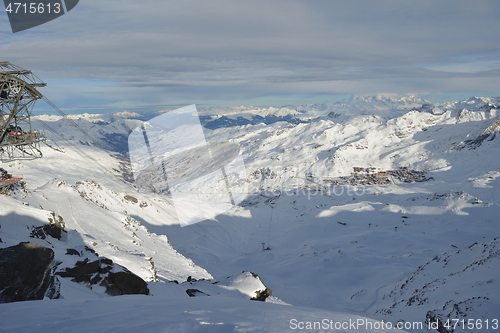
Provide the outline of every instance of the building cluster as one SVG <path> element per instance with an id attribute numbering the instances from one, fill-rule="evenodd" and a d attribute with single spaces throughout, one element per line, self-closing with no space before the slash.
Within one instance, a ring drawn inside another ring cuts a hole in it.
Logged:
<path id="1" fill-rule="evenodd" d="M 389 173 L 393 176 L 397 178 L 401 181 L 409 183 L 416 182 L 421 182 L 426 181 L 431 179 L 433 178 L 426 178 L 425 174 L 427 173 L 424 171 L 413 170 L 408 168 L 409 167 L 401 167 L 397 170 L 390 170 Z"/>
<path id="2" fill-rule="evenodd" d="M 402 182 L 412 183 L 413 182 L 422 182 L 433 178 L 426 178 L 425 171 L 412 170 L 407 167 L 401 167 L 397 170 L 379 171 L 373 167 L 364 168 L 360 167 L 353 167 L 353 173 L 349 176 L 340 177 L 334 180 L 324 180 L 335 185 L 348 185 L 355 186 L 378 185 L 386 185 L 393 184 L 395 178 Z"/>

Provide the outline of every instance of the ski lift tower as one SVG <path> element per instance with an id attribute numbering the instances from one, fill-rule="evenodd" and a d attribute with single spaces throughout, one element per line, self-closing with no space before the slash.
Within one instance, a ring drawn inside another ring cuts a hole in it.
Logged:
<path id="1" fill-rule="evenodd" d="M 47 86 L 41 80 L 30 71 L 7 62 L 0 62 L 0 162 L 8 162 L 23 159 L 34 159 L 43 157 L 40 147 L 40 142 L 45 140 L 39 131 L 33 129 L 31 123 L 31 117 L 35 102 L 44 97 L 36 88 Z"/>

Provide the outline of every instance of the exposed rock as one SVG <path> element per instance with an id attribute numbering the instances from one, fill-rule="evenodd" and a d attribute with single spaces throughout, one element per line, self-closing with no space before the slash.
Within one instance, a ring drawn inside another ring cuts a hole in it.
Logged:
<path id="1" fill-rule="evenodd" d="M 493 134 L 500 131 L 500 120 L 497 120 L 494 124 L 487 128 L 481 135 L 488 135 Z"/>
<path id="2" fill-rule="evenodd" d="M 134 203 L 138 203 L 138 199 L 129 195 L 125 195 L 124 199 L 130 201 Z"/>
<path id="3" fill-rule="evenodd" d="M 197 289 L 187 289 L 186 292 L 190 297 L 202 296 L 202 295 L 206 296 L 210 296 L 210 295 L 203 292 Z"/>
<path id="4" fill-rule="evenodd" d="M 109 273 L 109 277 L 114 284 L 120 291 L 122 295 L 127 294 L 142 294 L 146 295 L 150 293 L 146 283 L 143 279 L 136 275 L 130 272 L 126 271 L 121 272 L 113 273 Z"/>
<path id="5" fill-rule="evenodd" d="M 478 148 L 486 141 L 492 141 L 496 139 L 496 135 L 500 130 L 500 120 L 497 120 L 494 124 L 490 126 L 480 135 L 473 139 L 466 140 L 458 145 L 454 149 L 462 150 L 467 147 L 470 151 Z"/>
<path id="6" fill-rule="evenodd" d="M 46 225 L 35 227 L 34 226 L 31 232 L 30 237 L 33 238 L 46 239 L 48 235 L 49 236 L 50 236 L 59 240 L 60 240 L 62 233 L 62 229 L 57 226 L 58 225 L 52 224 L 46 224 Z"/>
<path id="7" fill-rule="evenodd" d="M 77 262 L 75 266 L 56 273 L 58 276 L 72 278 L 72 282 L 84 283 L 90 286 L 98 284 L 106 288 L 106 293 L 112 296 L 130 294 L 149 294 L 149 290 L 145 281 L 125 268 L 114 263 L 111 259 L 103 258 L 90 262 L 87 257 L 85 260 Z"/>
<path id="8" fill-rule="evenodd" d="M 428 325 L 432 324 L 438 327 L 435 327 L 437 332 L 442 333 L 453 333 L 454 329 L 451 327 L 447 328 L 446 326 L 445 328 L 446 318 L 443 322 L 443 318 L 436 314 L 432 311 L 428 311 L 426 315 L 426 318 L 425 323 Z"/>
<path id="9" fill-rule="evenodd" d="M 68 249 L 67 250 L 66 255 L 76 255 L 80 256 L 81 255 L 80 252 L 75 249 L 70 248 Z"/>
<path id="10" fill-rule="evenodd" d="M 56 239 L 61 240 L 62 232 L 66 232 L 65 229 L 65 224 L 63 218 L 60 216 L 56 217 L 55 213 L 52 213 L 52 217 L 48 218 L 49 223 L 42 226 L 34 227 L 29 237 L 35 238 L 46 239 L 47 236 L 50 236 Z"/>
<path id="11" fill-rule="evenodd" d="M 436 256 L 429 262 L 421 266 L 412 274 L 393 285 L 393 289 L 382 297 L 379 308 L 374 314 L 387 321 L 399 319 L 395 316 L 404 316 L 410 320 L 426 320 L 426 323 L 437 323 L 435 330 L 441 333 L 464 331 L 462 319 L 473 318 L 485 322 L 488 318 L 489 309 L 498 309 L 497 301 L 499 293 L 497 268 L 500 257 L 500 237 L 481 243 L 475 243 L 466 248 Z M 453 322 L 452 329 L 443 324 Z M 440 197 L 445 195 L 435 195 Z"/>
<path id="12" fill-rule="evenodd" d="M 254 293 L 256 293 L 256 296 L 250 299 L 252 300 L 265 301 L 267 297 L 271 296 L 272 295 L 272 291 L 268 288 L 266 288 L 266 289 L 262 291 L 258 290 Z"/>
<path id="13" fill-rule="evenodd" d="M 88 263 L 78 264 L 82 262 L 77 262 L 77 266 L 76 267 L 67 269 L 66 272 L 67 276 L 73 277 L 77 277 L 96 273 L 99 271 L 100 265 L 99 260 L 98 260 Z"/>
<path id="14" fill-rule="evenodd" d="M 271 296 L 272 295 L 272 291 L 266 286 L 262 283 L 260 276 L 256 274 L 257 273 L 243 271 L 242 274 L 243 275 L 247 273 L 251 273 L 252 277 L 259 281 L 259 282 L 262 286 L 262 287 L 266 289 L 255 290 L 255 296 L 250 299 L 252 300 L 265 301 L 267 297 Z"/>
<path id="15" fill-rule="evenodd" d="M 4 303 L 31 300 L 38 300 L 43 299 L 47 291 L 53 284 L 53 279 L 51 276 L 51 271 L 54 261 L 54 253 L 52 249 L 44 247 L 35 243 L 24 242 L 14 246 L 0 249 L 0 303 Z"/>

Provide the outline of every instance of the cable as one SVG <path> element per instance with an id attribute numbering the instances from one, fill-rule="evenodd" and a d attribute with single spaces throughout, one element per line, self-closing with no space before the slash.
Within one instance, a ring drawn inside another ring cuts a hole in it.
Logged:
<path id="1" fill-rule="evenodd" d="M 60 114 L 74 126 L 77 128 L 85 135 L 95 144 L 101 148 L 101 149 L 106 150 L 100 143 L 99 141 L 92 136 L 75 122 L 75 121 L 70 118 L 61 110 L 53 103 L 46 97 L 44 95 L 43 100 L 47 103 L 55 110 Z"/>
<path id="2" fill-rule="evenodd" d="M 38 121 L 52 133 L 71 146 L 77 153 L 86 158 L 92 163 L 99 167 L 105 173 L 115 178 L 117 178 L 115 174 L 111 173 L 108 169 L 101 165 L 97 160 L 90 156 L 75 145 L 74 145 L 62 135 L 41 119 L 35 119 Z M 68 121 L 88 138 L 96 145 L 103 150 L 106 151 L 108 150 L 95 138 L 86 131 L 73 120 L 71 119 L 60 109 L 46 97 L 44 95 L 43 100 L 48 104 L 64 118 Z M 210 235 L 214 239 L 206 238 L 214 243 L 225 248 L 241 254 L 245 254 L 244 252 L 240 251 L 225 243 L 200 225 L 196 225 L 206 233 Z M 151 205 L 159 209 L 176 220 L 178 218 L 160 206 L 156 204 L 151 200 L 147 199 Z M 205 235 L 201 233 L 190 225 L 188 225 L 189 229 L 204 237 Z M 120 182 L 127 183 L 123 179 L 119 178 Z M 218 244 L 213 240 L 217 240 L 219 244 Z"/>

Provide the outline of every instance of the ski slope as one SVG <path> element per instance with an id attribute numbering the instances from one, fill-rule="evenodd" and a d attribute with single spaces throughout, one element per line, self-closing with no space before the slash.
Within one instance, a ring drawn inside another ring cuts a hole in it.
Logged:
<path id="1" fill-rule="evenodd" d="M 90 115 L 72 116 L 77 123 L 94 138 L 105 143 L 116 134 L 111 154 L 93 145 L 91 139 L 69 127 L 66 120 L 55 117 L 42 118 L 65 137 L 63 153 L 44 148 L 44 159 L 13 162 L 6 166 L 9 172 L 23 174 L 27 188 L 0 198 L 0 246 L 5 247 L 29 240 L 54 249 L 61 268 L 73 266 L 76 259 L 65 255 L 67 248 L 82 249 L 86 246 L 124 266 L 147 281 L 153 296 L 107 297 L 98 287 L 93 290 L 67 280 L 60 285 L 63 299 L 0 305 L 0 320 L 13 330 L 31 330 L 38 321 L 49 331 L 90 322 L 88 328 L 132 331 L 142 325 L 146 331 L 288 331 L 291 318 L 312 322 L 328 318 L 340 321 L 359 316 L 396 323 L 401 320 L 425 323 L 427 318 L 453 318 L 465 315 L 484 320 L 498 318 L 498 252 L 495 238 L 498 234 L 500 162 L 497 131 L 498 99 L 477 98 L 431 106 L 415 99 L 358 98 L 353 101 L 321 108 L 310 106 L 315 113 L 302 123 L 283 121 L 204 129 L 207 142 L 228 141 L 239 145 L 245 163 L 249 196 L 239 205 L 215 218 L 182 228 L 176 218 L 176 211 L 169 197 L 139 192 L 130 181 L 130 170 L 123 156 L 123 140 L 140 120 L 116 116 Z M 354 167 L 373 168 L 380 172 L 403 167 L 425 171 L 429 181 L 408 183 L 392 178 L 390 184 L 359 187 L 332 185 L 335 180 L 352 175 Z M 62 217 L 67 231 L 62 240 L 29 238 L 30 228 L 47 222 L 50 216 Z M 264 288 L 272 289 L 272 295 L 264 302 L 250 302 L 251 295 Z M 305 116 L 300 107 L 287 107 L 280 115 Z M 454 274 L 487 257 L 488 264 L 459 274 Z M 30 321 L 19 322 L 13 312 L 29 313 Z M 65 307 L 81 314 L 81 321 L 64 312 Z M 186 289 L 197 289 L 196 297 L 188 298 Z M 63 314 L 59 321 L 44 310 Z M 453 268 L 442 264 L 444 259 L 454 262 Z M 258 274 L 257 280 L 242 271 Z M 481 251 L 488 247 L 489 258 Z M 452 312 L 456 303 L 461 312 Z M 181 209 L 191 209 L 187 201 Z M 424 289 L 433 284 L 432 292 Z M 412 276 L 412 286 L 406 282 Z"/>

